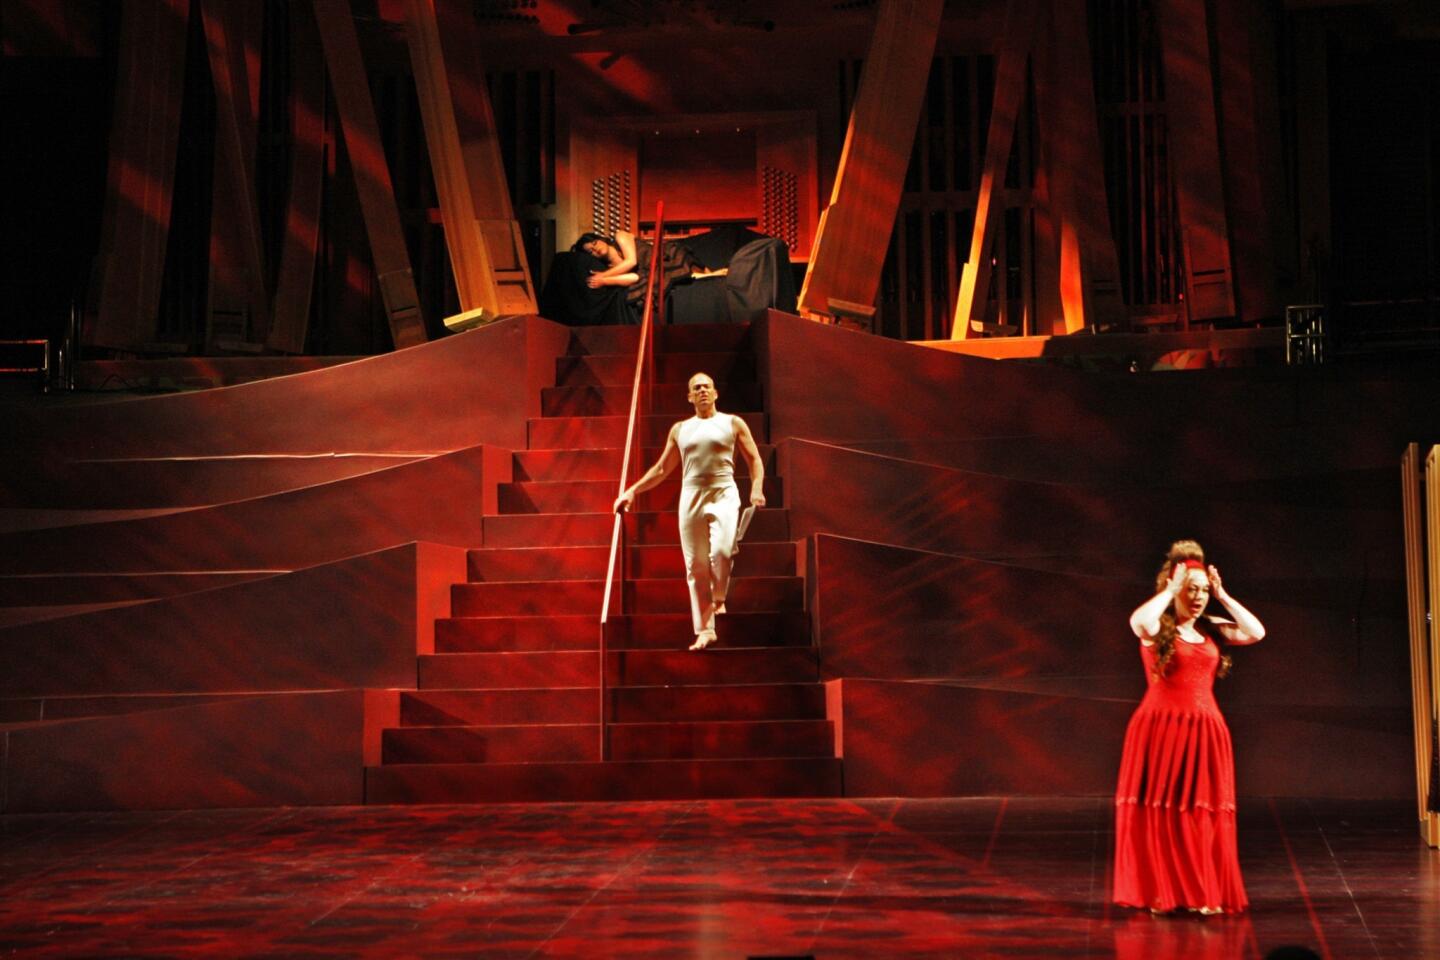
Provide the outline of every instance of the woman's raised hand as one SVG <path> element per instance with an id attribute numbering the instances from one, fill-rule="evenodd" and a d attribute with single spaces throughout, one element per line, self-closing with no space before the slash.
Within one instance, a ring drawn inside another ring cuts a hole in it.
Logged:
<path id="1" fill-rule="evenodd" d="M 1184 584 L 1189 567 L 1182 563 L 1177 563 L 1173 568 L 1166 589 L 1172 597 L 1178 596 Z"/>
<path id="2" fill-rule="evenodd" d="M 1207 567 L 1207 573 L 1212 592 L 1218 598 L 1224 595 L 1224 589 L 1222 580 L 1219 572 L 1216 566 L 1211 565 Z"/>

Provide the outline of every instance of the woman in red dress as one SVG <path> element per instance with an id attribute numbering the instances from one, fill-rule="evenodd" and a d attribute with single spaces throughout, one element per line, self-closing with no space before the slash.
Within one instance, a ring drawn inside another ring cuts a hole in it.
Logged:
<path id="1" fill-rule="evenodd" d="M 1229 657 L 1223 655 L 1218 644 L 1249 644 L 1264 638 L 1264 627 L 1256 617 L 1227 593 L 1216 567 L 1205 567 L 1203 550 L 1194 540 L 1173 543 L 1157 578 L 1157 593 L 1133 612 L 1129 624 L 1139 640 L 1150 687 L 1127 727 L 1116 797 L 1116 843 L 1113 900 L 1119 904 L 1150 909 L 1158 913 L 1187 909 L 1204 914 L 1240 912 L 1248 906 L 1237 857 L 1233 755 L 1230 734 L 1212 694 L 1214 678 L 1229 670 Z M 1212 594 L 1231 618 L 1201 617 Z"/>

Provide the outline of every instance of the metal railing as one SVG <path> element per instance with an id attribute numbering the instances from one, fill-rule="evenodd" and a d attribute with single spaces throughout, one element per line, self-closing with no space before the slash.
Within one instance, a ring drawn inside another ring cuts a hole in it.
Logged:
<path id="1" fill-rule="evenodd" d="M 0 348 L 15 347 L 15 348 L 40 347 L 38 362 L 33 365 L 10 365 L 0 366 L 0 374 L 38 374 L 41 392 L 48 392 L 50 385 L 50 339 L 6 339 L 0 341 Z"/>
<path id="2" fill-rule="evenodd" d="M 656 208 L 654 238 L 639 336 L 617 497 L 627 489 L 633 461 L 638 461 L 641 447 L 637 430 L 641 408 L 647 413 L 652 409 L 654 372 L 654 329 L 663 310 L 664 292 L 662 258 L 664 219 L 664 203 L 659 201 Z M 608 694 L 606 681 L 607 645 L 607 628 L 617 577 L 617 558 L 621 564 L 619 582 L 620 606 L 624 605 L 624 563 L 626 548 L 624 541 L 624 516 L 617 512 L 614 519 L 599 626 L 599 757 L 602 761 L 609 758 L 608 733 Z"/>

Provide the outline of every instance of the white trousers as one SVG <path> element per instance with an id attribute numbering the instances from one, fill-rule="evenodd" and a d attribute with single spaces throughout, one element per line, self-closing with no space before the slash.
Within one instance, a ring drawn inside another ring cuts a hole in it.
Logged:
<path id="1" fill-rule="evenodd" d="M 680 541 L 686 567 L 693 626 L 697 636 L 702 630 L 715 630 L 715 607 L 725 602 L 728 592 L 741 500 L 735 483 L 729 482 L 715 486 L 682 485 L 678 514 Z"/>

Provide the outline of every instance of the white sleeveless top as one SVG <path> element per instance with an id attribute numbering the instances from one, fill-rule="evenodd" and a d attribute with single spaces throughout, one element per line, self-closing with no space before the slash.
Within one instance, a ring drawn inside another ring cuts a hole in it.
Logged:
<path id="1" fill-rule="evenodd" d="M 733 482 L 734 468 L 735 429 L 732 415 L 724 414 L 717 411 L 714 416 L 704 419 L 693 417 L 681 423 L 677 435 L 677 442 L 682 460 L 682 477 L 684 485 L 711 486 Z"/>

